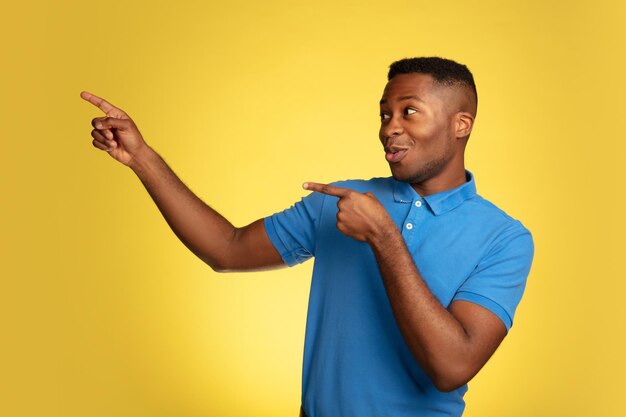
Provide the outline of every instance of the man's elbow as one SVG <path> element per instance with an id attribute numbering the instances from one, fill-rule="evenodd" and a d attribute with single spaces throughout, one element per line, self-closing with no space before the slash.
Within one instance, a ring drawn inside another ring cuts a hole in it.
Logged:
<path id="1" fill-rule="evenodd" d="M 463 386 L 470 381 L 462 381 L 454 380 L 450 379 L 450 380 L 441 378 L 443 379 L 438 379 L 433 381 L 435 388 L 439 391 L 448 393 L 454 391 Z"/>
<path id="2" fill-rule="evenodd" d="M 232 271 L 228 268 L 219 264 L 217 264 L 207 263 L 211 269 L 215 272 L 220 273 L 224 273 Z"/>
<path id="3" fill-rule="evenodd" d="M 448 368 L 441 371 L 432 376 L 431 379 L 436 389 L 442 392 L 452 392 L 464 386 L 473 378 L 476 373 L 464 367 L 459 367 L 456 369 L 452 368 Z"/>
<path id="4" fill-rule="evenodd" d="M 240 272 L 245 271 L 245 269 L 239 268 L 233 264 L 232 264 L 225 262 L 214 261 L 210 262 L 205 261 L 208 265 L 214 272 L 221 273 Z"/>
<path id="5" fill-rule="evenodd" d="M 233 257 L 226 256 L 218 258 L 213 258 L 209 259 L 201 256 L 202 261 L 206 263 L 212 270 L 218 273 L 244 272 L 258 270 L 262 270 L 262 268 L 255 268 L 254 266 L 238 260 Z"/>
<path id="6" fill-rule="evenodd" d="M 203 256 L 197 256 L 214 271 L 219 273 L 232 272 L 234 271 L 234 267 L 227 259 L 223 258 L 218 258 Z"/>

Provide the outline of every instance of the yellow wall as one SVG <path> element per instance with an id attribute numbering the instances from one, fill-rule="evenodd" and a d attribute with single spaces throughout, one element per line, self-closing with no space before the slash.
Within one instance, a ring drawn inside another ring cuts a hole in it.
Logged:
<path id="1" fill-rule="evenodd" d="M 304 195 L 299 185 L 306 180 L 326 181 L 388 175 L 388 169 L 377 140 L 378 104 L 389 62 L 406 56 L 441 55 L 466 63 L 475 74 L 480 96 L 479 114 L 467 154 L 467 167 L 474 172 L 480 193 L 522 221 L 534 234 L 537 257 L 511 334 L 470 387 L 466 417 L 535 416 L 621 416 L 626 361 L 623 254 L 625 229 L 623 184 L 625 91 L 625 7 L 623 1 L 366 1 L 268 2 L 146 1 L 23 1 L 3 4 L 0 20 L 1 51 L 0 82 L 0 257 L 0 416 L 183 416 L 295 416 L 299 405 L 301 355 L 311 264 L 271 273 L 217 275 L 191 254 L 173 235 L 132 172 L 91 146 L 90 120 L 100 113 L 78 97 L 82 89 L 102 95 L 132 114 L 146 138 L 193 190 L 239 226 L 284 208 Z"/>

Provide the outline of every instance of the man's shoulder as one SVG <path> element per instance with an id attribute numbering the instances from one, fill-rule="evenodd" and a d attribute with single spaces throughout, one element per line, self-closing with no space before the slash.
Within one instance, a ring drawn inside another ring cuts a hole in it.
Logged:
<path id="1" fill-rule="evenodd" d="M 472 198 L 468 199 L 464 205 L 464 209 L 472 213 L 472 217 L 480 224 L 487 226 L 489 228 L 499 230 L 500 237 L 508 235 L 525 235 L 532 236 L 530 230 L 519 220 L 508 213 L 502 208 L 491 201 L 476 193 Z"/>

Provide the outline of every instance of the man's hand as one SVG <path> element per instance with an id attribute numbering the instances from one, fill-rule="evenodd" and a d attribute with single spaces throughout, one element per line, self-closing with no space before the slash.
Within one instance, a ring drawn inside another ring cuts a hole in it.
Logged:
<path id="1" fill-rule="evenodd" d="M 383 206 L 372 193 L 368 192 L 363 194 L 353 190 L 335 186 L 310 182 L 303 183 L 303 188 L 309 190 L 340 198 L 337 204 L 339 210 L 337 214 L 337 228 L 346 235 L 360 241 L 371 243 L 375 240 L 382 239 L 391 232 L 396 231 L 397 228 Z"/>
<path id="2" fill-rule="evenodd" d="M 107 117 L 97 117 L 92 120 L 92 125 L 94 128 L 91 133 L 93 139 L 92 144 L 97 148 L 106 151 L 115 159 L 125 165 L 129 166 L 137 154 L 147 146 L 134 122 L 125 112 L 109 103 L 105 100 L 88 92 L 84 91 L 79 95 L 85 100 L 91 103 L 103 111 Z"/>

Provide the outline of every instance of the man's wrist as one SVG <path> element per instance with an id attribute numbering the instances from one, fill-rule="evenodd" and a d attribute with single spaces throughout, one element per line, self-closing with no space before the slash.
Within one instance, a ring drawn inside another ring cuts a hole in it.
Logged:
<path id="1" fill-rule="evenodd" d="M 145 145 L 138 150 L 132 157 L 131 161 L 128 165 L 138 176 L 143 172 L 145 172 L 151 163 L 157 155 L 155 151 L 149 146 Z"/>
<path id="2" fill-rule="evenodd" d="M 402 239 L 401 235 L 396 225 L 391 221 L 385 224 L 385 225 L 374 230 L 373 231 L 368 238 L 367 241 L 373 249 L 378 250 L 382 249 L 395 239 Z"/>

